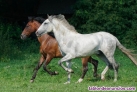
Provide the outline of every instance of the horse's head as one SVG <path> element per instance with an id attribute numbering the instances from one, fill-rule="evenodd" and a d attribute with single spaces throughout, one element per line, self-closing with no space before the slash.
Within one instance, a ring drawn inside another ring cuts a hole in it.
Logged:
<path id="1" fill-rule="evenodd" d="M 37 37 L 38 36 L 42 36 L 40 35 L 51 32 L 54 30 L 58 30 L 60 27 L 59 28 L 60 22 L 61 21 L 64 19 L 64 15 L 58 14 L 60 15 L 56 15 L 48 16 L 48 20 L 47 18 L 41 25 L 36 32 Z"/>
<path id="2" fill-rule="evenodd" d="M 52 32 L 53 28 L 53 25 L 49 19 L 46 19 L 41 25 L 36 32 L 37 37 L 38 36 L 42 36 L 40 35 L 47 33 Z"/>
<path id="3" fill-rule="evenodd" d="M 32 33 L 35 33 L 43 21 L 39 19 L 41 21 L 38 21 L 38 17 L 34 18 L 30 17 L 28 19 L 28 24 L 27 22 L 26 26 L 23 31 L 21 35 L 21 39 L 23 39 L 23 40 L 30 36 Z"/>

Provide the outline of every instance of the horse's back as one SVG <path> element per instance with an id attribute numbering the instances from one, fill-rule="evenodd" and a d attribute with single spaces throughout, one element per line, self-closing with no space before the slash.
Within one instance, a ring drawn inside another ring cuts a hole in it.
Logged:
<path id="1" fill-rule="evenodd" d="M 109 33 L 105 32 L 95 32 L 97 33 L 86 34 L 82 35 L 84 34 L 80 34 L 81 36 L 81 38 L 79 38 L 81 42 L 82 43 L 77 43 L 79 44 L 77 48 L 78 50 L 78 48 L 84 48 L 80 50 L 80 49 L 79 50 L 83 53 L 96 54 L 99 50 L 105 52 L 112 51 L 113 54 L 116 47 L 116 37 Z"/>
<path id="2" fill-rule="evenodd" d="M 81 56 L 84 55 L 82 56 L 86 55 L 84 56 L 88 55 L 91 56 L 89 55 L 94 54 L 98 52 L 98 49 L 100 49 L 100 41 L 101 43 L 100 38 L 101 40 L 100 36 L 96 36 L 96 34 L 78 34 L 78 35 L 75 40 L 75 46 L 76 44 L 75 49 L 76 54 L 77 52 L 77 56 Z"/>

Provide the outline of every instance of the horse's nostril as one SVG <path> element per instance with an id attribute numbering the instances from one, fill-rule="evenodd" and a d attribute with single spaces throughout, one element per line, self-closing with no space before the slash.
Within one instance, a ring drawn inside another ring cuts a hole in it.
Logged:
<path id="1" fill-rule="evenodd" d="M 36 31 L 35 33 L 38 37 L 39 34 L 40 33 Z"/>
<path id="2" fill-rule="evenodd" d="M 23 37 L 23 35 L 20 35 L 21 40 Z"/>
<path id="3" fill-rule="evenodd" d="M 37 31 L 35 33 L 37 36 Z"/>
<path id="4" fill-rule="evenodd" d="M 38 34 L 37 30 L 36 33 L 37 34 Z"/>
<path id="5" fill-rule="evenodd" d="M 25 35 L 21 34 L 20 36 L 22 40 L 24 40 L 28 37 Z"/>

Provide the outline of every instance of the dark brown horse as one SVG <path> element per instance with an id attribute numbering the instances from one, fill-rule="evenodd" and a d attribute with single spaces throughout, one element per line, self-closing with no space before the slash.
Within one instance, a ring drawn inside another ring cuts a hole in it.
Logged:
<path id="1" fill-rule="evenodd" d="M 55 58 L 62 57 L 62 56 L 59 49 L 58 44 L 55 38 L 54 39 L 54 35 L 52 33 L 50 34 L 45 34 L 39 37 L 38 36 L 38 40 L 40 43 L 40 50 L 41 56 L 37 66 L 34 69 L 34 73 L 31 79 L 31 82 L 33 82 L 36 76 L 37 72 L 43 63 L 43 66 L 44 70 L 48 72 L 50 75 L 54 75 L 58 74 L 58 73 L 54 71 L 55 72 L 53 72 L 48 69 L 47 70 L 47 66 L 53 58 Z M 23 31 L 21 35 L 21 39 L 23 39 L 23 40 L 30 36 L 32 33 L 36 32 L 39 27 L 41 24 L 45 19 L 44 19 L 40 17 L 35 17 L 37 18 L 29 18 L 29 21 Z M 93 74 L 95 78 L 97 75 L 97 71 L 98 61 L 94 59 L 91 57 L 84 57 L 86 58 L 82 58 L 83 71 L 82 72 L 81 78 L 83 79 L 88 69 L 88 62 L 93 64 L 94 68 L 94 74 Z"/>

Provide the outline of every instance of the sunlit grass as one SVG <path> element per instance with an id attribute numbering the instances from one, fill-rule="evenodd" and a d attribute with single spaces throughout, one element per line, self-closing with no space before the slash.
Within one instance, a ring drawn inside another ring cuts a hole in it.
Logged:
<path id="1" fill-rule="evenodd" d="M 37 40 L 28 39 L 24 41 L 21 40 L 19 35 L 20 35 L 22 30 L 20 28 L 17 24 L 13 25 L 9 23 L 6 24 L 0 23 L 0 38 L 1 36 L 0 43 L 0 92 L 88 92 L 88 87 L 91 86 L 97 86 L 101 87 L 103 86 L 110 87 L 110 86 L 114 87 L 121 86 L 126 87 L 130 87 L 134 86 L 137 87 L 137 67 L 123 54 L 122 54 L 120 50 L 117 50 L 115 56 L 116 60 L 120 65 L 118 76 L 118 81 L 114 83 L 113 80 L 114 72 L 111 70 L 108 71 L 106 75 L 106 80 L 102 81 L 100 77 L 96 78 L 93 77 L 93 67 L 90 63 L 88 66 L 89 69 L 82 83 L 77 84 L 75 83 L 80 77 L 82 73 L 82 67 L 81 60 L 79 59 L 73 59 L 72 62 L 72 68 L 74 72 L 71 76 L 71 83 L 67 85 L 62 84 L 67 81 L 67 74 L 58 64 L 58 60 L 60 59 L 53 59 L 51 63 L 47 67 L 53 71 L 58 71 L 60 75 L 52 76 L 50 75 L 44 71 L 42 67 L 41 68 L 38 72 L 37 76 L 34 82 L 35 83 L 30 83 L 30 80 L 32 76 L 34 67 L 36 66 L 39 60 L 40 55 L 39 52 L 39 45 L 40 45 L 37 41 Z M 94 55 L 92 57 L 99 60 L 98 72 L 99 76 L 105 67 L 105 63 L 99 59 Z M 133 45 L 132 45 L 130 46 L 137 47 Z"/>
<path id="2" fill-rule="evenodd" d="M 113 80 L 113 74 L 114 74 L 112 70 L 109 70 L 106 75 L 106 80 L 104 81 L 100 80 L 100 78 L 94 78 L 92 74 L 93 74 L 93 67 L 90 63 L 88 66 L 89 66 L 89 69 L 82 83 L 78 84 L 74 83 L 80 78 L 82 67 L 81 61 L 80 59 L 76 59 L 72 60 L 72 68 L 74 71 L 74 72 L 71 76 L 71 83 L 67 85 L 62 84 L 67 81 L 67 74 L 57 63 L 59 59 L 53 59 L 53 61 L 49 64 L 48 68 L 49 68 L 54 71 L 55 70 L 59 72 L 59 75 L 53 76 L 50 75 L 45 72 L 41 66 L 41 68 L 38 72 L 37 76 L 33 84 L 29 82 L 31 77 L 33 73 L 33 69 L 36 65 L 39 59 L 40 54 L 35 54 L 33 53 L 29 54 L 25 54 L 25 55 L 24 59 L 19 60 L 18 58 L 16 61 L 16 59 L 9 62 L 0 62 L 1 63 L 0 66 L 0 91 L 3 92 L 88 92 L 88 86 L 96 86 L 103 87 L 101 86 L 112 87 L 122 86 L 125 87 L 133 87 L 133 86 L 137 87 L 137 67 L 123 54 L 118 50 L 115 56 L 118 63 L 120 63 L 119 73 L 118 81 L 114 83 Z M 95 58 L 99 60 L 98 74 L 100 75 L 105 66 L 105 64 L 95 56 L 92 56 Z"/>

